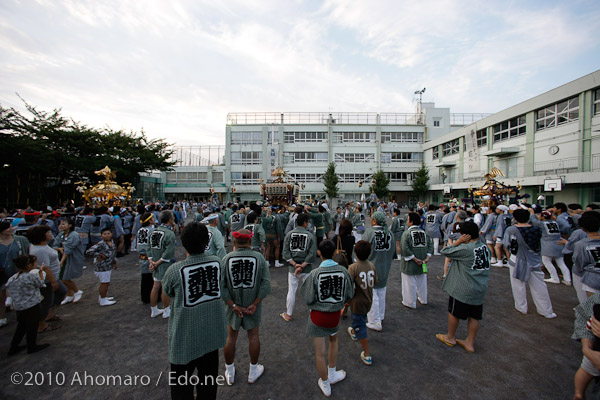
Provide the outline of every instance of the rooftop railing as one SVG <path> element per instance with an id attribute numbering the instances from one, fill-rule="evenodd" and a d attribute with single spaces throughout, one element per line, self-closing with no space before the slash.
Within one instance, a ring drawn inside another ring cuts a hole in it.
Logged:
<path id="1" fill-rule="evenodd" d="M 425 114 L 413 113 L 381 113 L 359 112 L 253 112 L 246 113 L 228 113 L 227 118 L 227 125 L 299 124 L 337 124 L 360 125 L 425 125 Z M 456 113 L 450 115 L 450 126 L 467 125 L 491 115 L 487 113 Z"/>
<path id="2" fill-rule="evenodd" d="M 277 124 L 353 124 L 357 125 L 368 124 L 395 125 L 423 125 L 425 119 L 422 115 L 414 113 L 380 113 L 358 112 L 294 112 L 259 112 L 255 113 L 229 113 L 227 116 L 227 125 Z"/>
<path id="3" fill-rule="evenodd" d="M 450 124 L 455 126 L 460 125 L 468 125 L 473 123 L 477 121 L 492 115 L 488 113 L 450 113 Z"/>

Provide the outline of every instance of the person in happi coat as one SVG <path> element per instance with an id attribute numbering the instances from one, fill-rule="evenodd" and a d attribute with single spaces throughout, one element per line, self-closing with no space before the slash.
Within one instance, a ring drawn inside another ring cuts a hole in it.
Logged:
<path id="1" fill-rule="evenodd" d="M 260 351 L 259 326 L 261 321 L 262 301 L 270 292 L 270 276 L 268 264 L 261 253 L 250 249 L 252 234 L 249 230 L 242 230 L 231 232 L 234 239 L 234 251 L 223 258 L 221 265 L 221 275 L 222 299 L 225 304 L 225 310 L 227 321 L 228 338 L 224 350 L 225 364 L 226 368 L 225 375 L 226 380 L 229 385 L 234 384 L 235 374 L 234 358 L 237 338 L 240 327 L 247 331 L 249 343 L 250 362 L 248 378 L 249 383 L 253 383 L 264 373 L 264 366 L 258 363 Z"/>

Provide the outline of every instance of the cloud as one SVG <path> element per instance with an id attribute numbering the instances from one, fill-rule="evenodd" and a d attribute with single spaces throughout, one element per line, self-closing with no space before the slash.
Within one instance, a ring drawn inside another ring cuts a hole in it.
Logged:
<path id="1" fill-rule="evenodd" d="M 564 70 L 580 73 L 569 67 L 585 55 L 598 66 L 598 56 L 590 56 L 598 46 L 598 27 L 599 7 L 589 2 L 577 3 L 577 14 L 571 6 L 539 4 L 528 8 L 518 3 L 506 3 L 497 13 L 493 4 L 470 1 L 426 1 L 418 5 L 395 1 L 372 2 L 331 0 L 320 3 L 305 1 L 148 1 L 44 1 L 30 2 L 4 1 L 0 6 L 0 103 L 17 104 L 16 91 L 30 103 L 46 110 L 62 106 L 65 114 L 88 125 L 133 130 L 144 128 L 150 137 L 165 137 L 172 142 L 186 145 L 223 144 L 227 112 L 307 111 L 412 112 L 414 108 L 413 90 L 428 87 L 424 99 L 457 112 L 490 112 L 537 94 L 541 86 L 548 89 L 566 81 Z"/>

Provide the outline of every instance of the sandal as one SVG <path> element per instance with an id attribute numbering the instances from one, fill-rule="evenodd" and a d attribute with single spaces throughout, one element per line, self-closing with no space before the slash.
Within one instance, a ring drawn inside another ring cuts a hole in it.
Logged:
<path id="1" fill-rule="evenodd" d="M 450 347 L 454 347 L 456 343 L 452 343 L 446 340 L 446 339 L 444 336 L 444 334 L 436 334 L 436 338 L 443 343 Z"/>
<path id="2" fill-rule="evenodd" d="M 468 349 L 465 344 L 464 341 L 460 340 L 457 340 L 457 344 L 462 347 L 469 353 L 473 354 L 476 351 Z"/>
<path id="3" fill-rule="evenodd" d="M 62 326 L 60 325 L 47 325 L 46 328 L 45 328 L 40 331 L 37 332 L 40 333 L 50 332 L 60 328 Z"/>
<path id="4" fill-rule="evenodd" d="M 58 322 L 63 320 L 60 317 L 56 316 L 53 317 L 48 319 L 47 318 L 46 322 Z"/>
<path id="5" fill-rule="evenodd" d="M 292 317 L 286 315 L 285 311 L 284 313 L 281 313 L 280 316 L 284 321 L 288 322 L 292 321 Z"/>

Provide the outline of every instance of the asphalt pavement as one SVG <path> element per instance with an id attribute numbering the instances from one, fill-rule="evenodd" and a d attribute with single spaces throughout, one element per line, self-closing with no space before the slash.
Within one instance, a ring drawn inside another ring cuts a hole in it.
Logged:
<path id="1" fill-rule="evenodd" d="M 567 399 L 573 396 L 573 378 L 581 360 L 580 344 L 571 339 L 576 296 L 573 288 L 562 285 L 549 285 L 549 291 L 557 318 L 549 320 L 537 314 L 529 295 L 529 314 L 523 315 L 514 309 L 507 268 L 492 268 L 481 325 L 476 343 L 476 353 L 470 354 L 459 346 L 449 347 L 436 340 L 435 333 L 446 333 L 448 295 L 441 290 L 441 282 L 435 278 L 442 272 L 443 258 L 435 255 L 428 265 L 428 304 L 413 310 L 401 306 L 401 280 L 398 261 L 394 261 L 387 288 L 386 312 L 382 332 L 368 331 L 373 366 L 365 366 L 360 359 L 360 344 L 351 340 L 346 332 L 351 319 L 343 320 L 340 326 L 338 368 L 347 371 L 347 378 L 332 387 L 332 398 L 359 399 Z M 38 343 L 51 343 L 48 349 L 32 355 L 24 353 L 7 358 L 6 353 L 16 325 L 15 312 L 8 313 L 9 325 L 0 330 L 0 399 L 170 399 L 167 342 L 167 320 L 150 317 L 150 307 L 141 303 L 139 292 L 140 277 L 136 252 L 119 259 L 119 269 L 113 272 L 109 294 L 118 301 L 114 306 L 100 307 L 97 302 L 98 283 L 90 261 L 77 283 L 84 292 L 81 302 L 60 307 L 57 313 L 62 319 L 61 329 L 38 335 Z M 260 327 L 261 345 L 260 361 L 265 367 L 264 375 L 253 385 L 246 382 L 249 364 L 247 335 L 239 334 L 236 356 L 236 383 L 232 386 L 219 386 L 217 398 L 288 399 L 324 399 L 317 385 L 318 375 L 315 365 L 313 341 L 305 333 L 308 310 L 298 296 L 293 321 L 285 323 L 278 315 L 285 311 L 288 268 L 271 268 L 272 294 L 264 300 L 262 323 Z M 466 337 L 466 321 L 459 326 L 458 337 Z M 220 374 L 224 373 L 223 355 L 220 349 Z M 178 260 L 186 255 L 180 245 L 177 249 Z M 594 396 L 593 383 L 588 390 L 588 399 Z"/>

